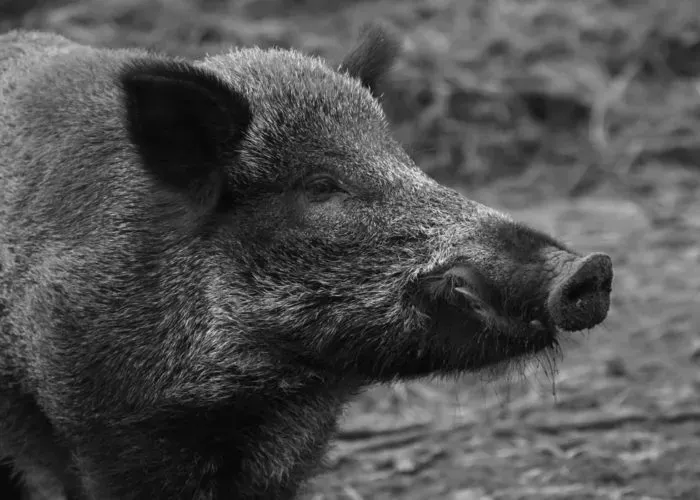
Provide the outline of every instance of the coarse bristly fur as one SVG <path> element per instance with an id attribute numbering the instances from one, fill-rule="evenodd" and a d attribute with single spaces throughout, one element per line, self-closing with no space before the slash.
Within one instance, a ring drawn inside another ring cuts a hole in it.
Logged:
<path id="1" fill-rule="evenodd" d="M 482 370 L 556 349 L 558 329 L 546 312 L 551 288 L 582 265 L 582 257 L 555 240 L 430 180 L 392 138 L 378 99 L 378 85 L 399 50 L 395 38 L 381 27 L 372 27 L 338 67 L 295 51 L 244 48 L 193 62 L 143 51 L 90 48 L 53 34 L 13 31 L 0 37 L 0 460 L 8 460 L 27 487 L 76 499 L 291 499 L 317 470 L 345 403 L 370 383 Z M 574 331 L 602 322 L 608 303 L 577 291 L 575 306 L 557 308 Z M 581 291 L 592 282 L 609 294 L 609 262 L 596 256 L 587 283 L 574 283 Z"/>

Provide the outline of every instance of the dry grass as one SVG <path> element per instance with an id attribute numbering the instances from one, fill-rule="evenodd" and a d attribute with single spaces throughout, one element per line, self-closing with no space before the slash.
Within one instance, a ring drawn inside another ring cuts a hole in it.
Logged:
<path id="1" fill-rule="evenodd" d="M 700 215 L 698 161 L 700 126 L 700 13 L 694 0 L 417 0 L 327 2 L 322 0 L 90 0 L 56 2 L 35 0 L 39 6 L 18 18 L 18 1 L 4 3 L 5 25 L 54 29 L 79 40 L 108 45 L 141 45 L 195 57 L 231 44 L 296 47 L 337 61 L 363 22 L 380 17 L 393 22 L 404 36 L 404 52 L 386 89 L 385 104 L 397 134 L 423 168 L 438 179 L 469 191 L 468 196 L 518 212 L 518 216 L 573 243 L 578 249 L 609 251 L 616 265 L 613 306 L 607 326 L 570 341 L 554 385 L 541 369 L 527 377 L 485 384 L 475 376 L 456 383 L 421 382 L 371 390 L 350 408 L 327 474 L 317 480 L 309 499 L 453 498 L 458 499 L 700 499 L 700 312 Z"/>

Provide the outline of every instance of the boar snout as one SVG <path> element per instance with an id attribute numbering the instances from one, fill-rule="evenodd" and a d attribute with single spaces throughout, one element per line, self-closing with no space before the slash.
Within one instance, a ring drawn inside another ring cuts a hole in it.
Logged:
<path id="1" fill-rule="evenodd" d="M 613 275 L 612 262 L 608 255 L 601 253 L 594 253 L 563 266 L 553 284 L 548 300 L 548 309 L 554 323 L 560 328 L 567 331 L 577 331 L 594 327 L 602 322 L 606 317 L 609 309 Z"/>
<path id="2" fill-rule="evenodd" d="M 558 248 L 544 253 L 544 261 L 516 266 L 504 265 L 482 271 L 473 264 L 458 262 L 448 268 L 433 272 L 422 281 L 422 308 L 433 320 L 433 332 L 445 336 L 457 345 L 480 349 L 487 344 L 492 346 L 488 358 L 480 360 L 482 365 L 539 351 L 555 345 L 559 331 L 577 331 L 594 327 L 605 319 L 609 308 L 613 271 L 610 257 L 600 252 L 583 257 Z"/>

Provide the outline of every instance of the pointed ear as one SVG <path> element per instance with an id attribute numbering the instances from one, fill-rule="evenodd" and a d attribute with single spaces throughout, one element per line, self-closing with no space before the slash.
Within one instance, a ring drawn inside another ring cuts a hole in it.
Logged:
<path id="1" fill-rule="evenodd" d="M 339 67 L 339 72 L 346 72 L 349 76 L 359 79 L 363 85 L 371 91 L 374 96 L 378 98 L 380 82 L 391 68 L 400 51 L 400 41 L 397 34 L 385 24 L 376 22 L 366 24 L 362 29 L 359 39 L 356 45 L 345 57 Z"/>
<path id="2" fill-rule="evenodd" d="M 225 186 L 225 166 L 232 161 L 252 119 L 249 103 L 241 94 L 232 89 L 215 74 L 186 62 L 149 60 L 133 64 L 120 76 L 126 99 L 126 124 L 130 138 L 147 169 L 161 181 L 187 193 L 196 204 L 210 208 L 216 204 Z"/>

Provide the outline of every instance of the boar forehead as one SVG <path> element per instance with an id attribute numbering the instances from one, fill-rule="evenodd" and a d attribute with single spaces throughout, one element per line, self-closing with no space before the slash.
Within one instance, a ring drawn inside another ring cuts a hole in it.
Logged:
<path id="1" fill-rule="evenodd" d="M 242 167 L 247 182 L 290 182 L 315 171 L 323 170 L 335 173 L 362 194 L 369 194 L 363 200 L 371 203 L 352 203 L 345 211 L 319 211 L 307 221 L 325 234 L 336 234 L 339 221 L 343 232 L 359 245 L 356 232 L 401 235 L 430 240 L 431 266 L 451 258 L 457 248 L 481 238 L 486 228 L 509 223 L 511 218 L 490 208 L 465 198 L 453 190 L 440 185 L 419 169 L 393 138 L 380 104 L 359 81 L 333 70 L 320 59 L 306 56 L 296 52 L 254 49 L 242 49 L 205 59 L 202 64 L 219 75 L 250 101 L 254 120 L 241 149 L 241 162 L 231 166 L 230 175 L 234 178 Z M 268 219 L 272 225 L 277 220 L 272 213 Z M 274 211 L 275 201 L 269 208 Z"/>
<path id="2" fill-rule="evenodd" d="M 258 167 L 245 170 L 249 181 L 275 181 L 286 182 L 317 171 L 333 172 L 346 182 L 356 185 L 384 190 L 391 184 L 435 184 L 411 160 L 391 136 L 388 124 L 380 104 L 360 82 L 333 70 L 322 60 L 293 51 L 263 50 L 255 48 L 238 50 L 206 59 L 202 64 L 218 74 L 250 101 L 253 114 L 253 121 L 241 152 L 243 162 Z"/>

